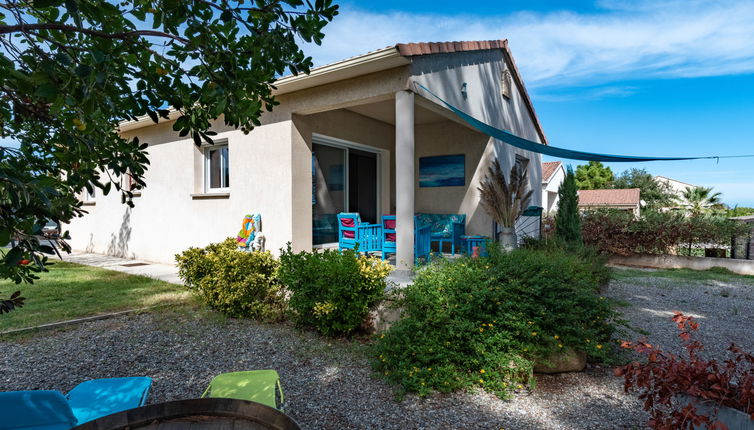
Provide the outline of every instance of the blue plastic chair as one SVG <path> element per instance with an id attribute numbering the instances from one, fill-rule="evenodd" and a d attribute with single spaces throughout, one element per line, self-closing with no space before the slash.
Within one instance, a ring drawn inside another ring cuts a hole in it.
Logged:
<path id="1" fill-rule="evenodd" d="M 420 225 L 420 220 L 415 215 L 414 220 L 414 248 L 415 264 L 419 264 L 419 258 L 424 258 L 425 262 L 429 262 L 431 251 L 431 225 Z M 387 259 L 387 255 L 396 253 L 396 215 L 382 215 L 382 230 L 383 234 L 381 251 L 383 260 Z"/>
<path id="2" fill-rule="evenodd" d="M 73 388 L 66 396 L 71 409 L 79 424 L 94 420 L 104 416 L 145 405 L 150 387 L 153 379 L 146 377 L 124 377 L 122 378 L 113 378 L 97 379 L 84 382 Z"/>
<path id="3" fill-rule="evenodd" d="M 4 430 L 19 429 L 48 430 L 68 430 L 77 424 L 77 420 L 64 396 L 59 391 L 38 390 L 31 391 L 0 392 L 0 429 Z"/>
<path id="4" fill-rule="evenodd" d="M 350 249 L 356 249 L 361 253 L 377 252 L 381 250 L 382 236 L 382 226 L 379 224 L 362 223 L 358 213 L 339 213 L 338 217 L 339 235 L 339 250 Z"/>

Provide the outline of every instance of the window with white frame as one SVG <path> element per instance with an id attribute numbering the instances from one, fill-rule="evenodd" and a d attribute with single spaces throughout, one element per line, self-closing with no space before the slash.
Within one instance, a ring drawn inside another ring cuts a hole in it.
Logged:
<path id="1" fill-rule="evenodd" d="M 86 204 L 94 204 L 96 200 L 96 187 L 92 186 L 92 188 L 91 192 L 85 188 L 83 190 L 81 194 L 82 198 L 82 201 Z"/>
<path id="2" fill-rule="evenodd" d="M 210 145 L 204 148 L 205 165 L 205 192 L 210 192 L 227 191 L 229 188 L 229 154 L 228 145 L 214 144 L 216 145 Z"/>

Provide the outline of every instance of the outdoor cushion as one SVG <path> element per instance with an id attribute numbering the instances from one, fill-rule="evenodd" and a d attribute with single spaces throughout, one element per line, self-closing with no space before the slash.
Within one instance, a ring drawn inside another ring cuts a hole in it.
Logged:
<path id="1" fill-rule="evenodd" d="M 465 224 L 465 214 L 440 214 L 418 213 L 417 216 L 422 224 L 426 224 L 430 225 L 431 233 L 433 238 L 444 237 L 451 237 L 453 230 L 453 224 L 458 223 Z"/>
<path id="2" fill-rule="evenodd" d="M 73 413 L 80 424 L 111 414 L 142 406 L 146 403 L 147 396 L 152 380 L 147 377 L 124 377 L 122 378 L 113 378 L 97 379 L 84 382 L 73 388 L 66 397 Z"/>
<path id="3" fill-rule="evenodd" d="M 29 391 L 0 392 L 0 429 L 7 430 L 13 429 L 36 430 L 68 430 L 77 424 L 77 420 L 64 396 L 59 391 L 36 390 Z"/>
<path id="4" fill-rule="evenodd" d="M 262 370 L 235 372 L 220 374 L 213 379 L 201 397 L 224 398 L 231 398 L 251 401 L 263 404 L 274 408 L 278 408 L 278 404 L 276 400 L 276 388 L 278 388 L 280 396 L 280 403 L 284 401 L 278 373 L 274 370 Z"/>
<path id="5" fill-rule="evenodd" d="M 356 226 L 356 221 L 352 218 L 340 218 L 341 225 L 344 227 L 348 228 L 352 228 Z M 355 238 L 355 231 L 351 231 L 347 230 L 343 232 L 343 237 L 351 239 Z"/>
<path id="6" fill-rule="evenodd" d="M 383 225 L 384 229 L 389 230 L 395 230 L 396 226 L 396 220 L 393 218 L 389 219 L 384 219 L 383 221 Z M 396 240 L 396 233 L 390 232 L 386 232 L 385 235 L 385 240 L 389 242 L 395 242 Z"/>

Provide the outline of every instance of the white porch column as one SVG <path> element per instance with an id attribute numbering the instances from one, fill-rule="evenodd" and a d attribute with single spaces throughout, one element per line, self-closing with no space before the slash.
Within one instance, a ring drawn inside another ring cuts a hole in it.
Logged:
<path id="1" fill-rule="evenodd" d="M 414 92 L 405 90 L 397 92 L 395 97 L 396 101 L 395 116 L 396 146 L 395 151 L 396 165 L 396 267 L 400 270 L 407 270 L 412 268 L 414 264 L 414 229 L 415 197 L 415 164 L 414 160 L 415 154 L 414 131 Z"/>

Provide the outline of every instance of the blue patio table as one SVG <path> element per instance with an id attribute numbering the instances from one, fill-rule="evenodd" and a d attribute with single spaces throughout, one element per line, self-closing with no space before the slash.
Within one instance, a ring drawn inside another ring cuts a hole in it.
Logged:
<path id="1" fill-rule="evenodd" d="M 465 251 L 467 255 L 473 255 L 473 247 L 478 247 L 480 256 L 488 256 L 486 243 L 491 239 L 490 237 L 481 235 L 461 235 L 460 237 Z"/>

